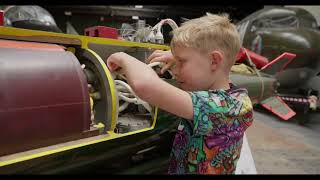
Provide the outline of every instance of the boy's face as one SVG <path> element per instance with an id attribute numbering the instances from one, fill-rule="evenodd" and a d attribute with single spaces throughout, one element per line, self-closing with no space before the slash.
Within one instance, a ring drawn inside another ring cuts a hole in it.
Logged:
<path id="1" fill-rule="evenodd" d="M 214 77 L 213 78 L 214 73 L 211 67 L 211 62 L 209 54 L 203 54 L 193 48 L 183 47 L 176 47 L 174 50 L 174 56 L 176 60 L 176 64 L 172 70 L 177 80 L 178 86 L 182 89 L 187 91 L 191 91 L 208 90 L 212 86 Z"/>

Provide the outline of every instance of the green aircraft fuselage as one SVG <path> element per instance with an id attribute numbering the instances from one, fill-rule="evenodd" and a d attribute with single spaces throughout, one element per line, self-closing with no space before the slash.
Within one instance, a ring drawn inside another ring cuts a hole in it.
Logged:
<path id="1" fill-rule="evenodd" d="M 320 72 L 320 50 L 320 34 L 316 19 L 306 10 L 299 8 L 275 7 L 262 9 L 254 13 L 237 23 L 237 27 L 240 34 L 243 46 L 260 55 L 268 58 L 269 62 L 285 52 L 293 53 L 296 54 L 296 58 L 289 64 L 285 70 L 280 73 L 273 74 L 280 83 L 279 92 L 284 93 L 297 93 L 302 89 L 308 89 L 313 87 L 308 87 L 308 82 L 317 76 Z"/>

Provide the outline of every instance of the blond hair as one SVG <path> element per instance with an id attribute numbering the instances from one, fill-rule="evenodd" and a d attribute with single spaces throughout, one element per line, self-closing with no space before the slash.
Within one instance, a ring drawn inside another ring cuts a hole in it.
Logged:
<path id="1" fill-rule="evenodd" d="M 220 15 L 214 15 L 207 12 L 207 15 L 194 19 L 188 21 L 184 23 L 180 27 L 172 31 L 173 36 L 171 42 L 171 48 L 174 53 L 174 48 L 178 46 L 195 48 L 196 49 L 203 53 L 208 53 L 214 50 L 219 50 L 228 60 L 228 67 L 233 65 L 235 61 L 238 52 L 240 48 L 240 38 L 235 26 L 230 22 L 228 15 L 224 14 Z"/>

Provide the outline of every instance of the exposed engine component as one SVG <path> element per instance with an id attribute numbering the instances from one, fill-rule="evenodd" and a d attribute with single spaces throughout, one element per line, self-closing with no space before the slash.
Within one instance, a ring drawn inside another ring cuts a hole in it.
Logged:
<path id="1" fill-rule="evenodd" d="M 116 44 L 93 43 L 89 42 L 83 46 L 72 42 L 79 42 L 73 38 L 66 38 L 62 41 L 57 41 L 51 36 L 40 37 L 40 43 L 23 41 L 24 38 L 30 41 L 29 37 L 23 37 L 14 35 L 10 36 L 4 36 L 0 43 L 0 50 L 1 58 L 0 62 L 1 80 L 0 100 L 4 103 L 0 107 L 0 146 L 0 155 L 10 158 L 18 153 L 21 158 L 29 153 L 50 152 L 58 147 L 67 146 L 73 148 L 77 146 L 98 141 L 106 141 L 110 138 L 118 138 L 118 133 L 138 132 L 151 129 L 155 126 L 158 110 L 147 103 L 136 97 L 127 83 L 125 77 L 120 76 L 114 79 L 103 60 L 115 52 L 123 51 L 143 61 L 156 49 L 161 48 L 157 45 L 149 47 L 139 46 L 120 46 Z M 159 70 L 158 65 L 153 63 L 154 70 Z M 36 31 L 38 33 L 48 33 Z"/>
<path id="2" fill-rule="evenodd" d="M 118 122 L 116 126 L 115 132 L 119 133 L 123 133 L 141 129 L 146 128 L 151 126 L 151 122 L 147 118 L 152 118 L 154 114 L 151 105 L 141 99 L 137 96 L 135 94 L 131 87 L 127 84 L 125 76 L 121 74 L 117 73 L 114 76 L 116 77 L 115 84 L 116 84 L 116 88 L 118 92 L 119 102 L 119 117 Z M 149 63 L 148 66 L 154 68 L 158 66 L 161 68 L 164 65 L 160 62 Z M 126 109 L 130 109 L 129 112 L 135 112 L 135 119 L 131 115 L 127 113 Z M 169 69 L 169 73 L 172 74 L 170 70 Z"/>
<path id="3" fill-rule="evenodd" d="M 79 62 L 75 56 L 70 52 L 65 51 L 63 47 L 51 44 L 0 40 L 0 52 L 1 56 L 0 75 L 0 99 L 1 103 L 0 108 L 0 155 L 33 148 L 49 144 L 53 142 L 58 142 L 75 139 L 81 135 L 85 135 L 85 131 L 90 131 L 90 110 L 88 89 L 85 77 Z"/>

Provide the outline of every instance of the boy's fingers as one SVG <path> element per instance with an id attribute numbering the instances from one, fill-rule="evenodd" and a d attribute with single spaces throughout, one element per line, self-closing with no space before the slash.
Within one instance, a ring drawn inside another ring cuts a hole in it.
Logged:
<path id="1" fill-rule="evenodd" d="M 163 53 L 162 52 L 164 51 L 158 50 L 157 50 L 153 52 L 147 59 L 148 62 L 157 57 L 162 55 Z"/>
<path id="2" fill-rule="evenodd" d="M 147 58 L 147 62 L 149 62 L 153 59 L 160 56 L 158 53 L 154 53 L 152 54 Z"/>
<path id="3" fill-rule="evenodd" d="M 160 57 L 156 57 L 151 60 L 150 63 L 157 62 L 166 62 L 166 58 L 162 56 L 158 56 Z"/>
<path id="4" fill-rule="evenodd" d="M 107 63 L 107 64 L 110 71 L 112 72 L 117 70 L 118 68 L 119 70 L 119 66 L 117 64 L 110 62 Z"/>
<path id="5" fill-rule="evenodd" d="M 160 72 L 162 74 L 169 69 L 170 69 L 170 68 L 172 65 L 172 63 L 169 63 L 165 64 L 162 68 Z"/>

